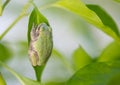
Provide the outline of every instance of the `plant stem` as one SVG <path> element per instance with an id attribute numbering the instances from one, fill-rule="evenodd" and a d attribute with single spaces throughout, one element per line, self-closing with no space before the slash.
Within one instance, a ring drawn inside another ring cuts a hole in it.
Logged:
<path id="1" fill-rule="evenodd" d="M 12 28 L 18 21 L 24 17 L 25 16 L 18 16 L 8 28 L 1 34 L 0 39 L 1 40 Z"/>
<path id="2" fill-rule="evenodd" d="M 43 66 L 33 66 L 33 68 L 34 68 L 37 80 L 38 81 L 41 83 L 41 81 L 42 73 L 46 65 L 41 65 Z"/>
<path id="3" fill-rule="evenodd" d="M 31 0 L 26 4 L 25 5 L 22 10 L 22 11 L 19 16 L 15 19 L 11 25 L 1 34 L 0 39 L 1 41 L 2 39 L 12 28 L 17 22 L 25 16 L 27 15 L 26 11 L 27 11 L 31 4 Z"/>
<path id="4" fill-rule="evenodd" d="M 7 5 L 10 1 L 11 0 L 6 0 L 2 6 L 2 0 L 0 0 L 0 8 L 1 6 L 0 11 L 0 17 L 2 15 L 3 11 Z"/>
<path id="5" fill-rule="evenodd" d="M 6 82 L 3 77 L 1 73 L 0 74 L 0 85 L 7 85 Z"/>
<path id="6" fill-rule="evenodd" d="M 0 0 L 0 17 L 2 14 L 2 0 Z"/>
<path id="7" fill-rule="evenodd" d="M 4 10 L 4 9 L 10 1 L 11 0 L 6 0 L 2 7 L 2 10 Z"/>
<path id="8" fill-rule="evenodd" d="M 17 78 L 20 80 L 20 78 L 16 72 L 14 71 L 9 67 L 1 61 L 0 62 L 0 66 L 2 66 L 15 76 Z"/>

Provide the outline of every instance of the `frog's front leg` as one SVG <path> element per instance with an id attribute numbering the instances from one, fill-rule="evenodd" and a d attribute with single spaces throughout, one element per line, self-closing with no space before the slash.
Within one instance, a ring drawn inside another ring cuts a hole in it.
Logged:
<path id="1" fill-rule="evenodd" d="M 39 58 L 39 56 L 37 52 L 34 48 L 32 44 L 29 49 L 29 58 L 32 63 L 33 66 L 40 65 Z"/>

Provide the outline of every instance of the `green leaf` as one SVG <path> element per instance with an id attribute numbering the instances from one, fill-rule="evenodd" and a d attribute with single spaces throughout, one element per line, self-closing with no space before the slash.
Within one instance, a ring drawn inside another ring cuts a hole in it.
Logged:
<path id="1" fill-rule="evenodd" d="M 1 73 L 0 74 L 0 85 L 6 85 L 6 83 Z"/>
<path id="2" fill-rule="evenodd" d="M 96 5 L 87 5 L 87 7 L 94 11 L 99 17 L 102 21 L 104 25 L 105 25 L 109 27 L 119 36 L 119 32 L 118 28 L 116 24 L 112 18 L 109 14 L 104 11 L 106 10 L 103 10 L 100 6 Z"/>
<path id="3" fill-rule="evenodd" d="M 11 53 L 9 49 L 1 43 L 0 44 L 0 61 L 8 61 L 6 60 L 10 59 L 11 55 Z"/>
<path id="4" fill-rule="evenodd" d="M 120 37 L 119 39 L 118 31 L 117 33 L 111 28 L 105 25 L 95 12 L 89 9 L 85 4 L 80 1 L 82 0 L 61 0 L 57 2 L 58 3 L 53 4 L 53 6 L 61 8 L 69 11 L 83 18 L 83 19 L 97 27 L 104 32 L 115 39 L 116 40 L 120 42 Z"/>
<path id="5" fill-rule="evenodd" d="M 77 70 L 87 65 L 92 62 L 92 58 L 88 55 L 82 47 L 80 47 L 76 49 L 73 54 L 72 58 L 75 69 L 77 69 Z"/>
<path id="6" fill-rule="evenodd" d="M 41 23 L 45 23 L 49 26 L 48 20 L 39 12 L 38 8 L 35 7 L 32 12 L 29 18 L 28 31 L 28 44 L 30 41 L 30 33 L 33 25 L 35 25 L 35 26 Z"/>
<path id="7" fill-rule="evenodd" d="M 0 61 L 0 65 L 2 66 L 11 73 L 19 80 L 22 85 L 41 85 L 40 82 L 35 81 L 26 77 L 22 76 L 14 71 L 9 67 Z"/>
<path id="8" fill-rule="evenodd" d="M 46 85 L 66 85 L 65 82 L 48 82 L 46 83 L 44 84 Z"/>
<path id="9" fill-rule="evenodd" d="M 100 56 L 100 58 L 99 56 L 97 61 L 104 62 L 109 61 L 118 60 L 119 59 L 120 61 L 120 46 L 117 42 L 113 42 L 105 48 Z"/>
<path id="10" fill-rule="evenodd" d="M 117 2 L 120 3 L 120 0 L 112 0 Z"/>
<path id="11" fill-rule="evenodd" d="M 37 7 L 35 7 L 32 12 L 29 18 L 28 31 L 28 45 L 30 42 L 31 38 L 30 37 L 30 33 L 33 26 L 36 26 L 40 24 L 41 23 L 45 23 L 49 26 L 48 20 L 40 13 Z M 35 66 L 33 67 L 35 71 L 37 80 L 40 81 L 41 81 L 41 78 L 42 72 L 44 69 L 45 65 L 41 65 L 43 66 Z"/>
<path id="12" fill-rule="evenodd" d="M 66 85 L 118 85 L 120 84 L 120 80 L 119 82 L 120 78 L 120 61 L 116 62 L 109 62 L 109 64 L 103 63 L 96 63 L 98 62 L 90 64 L 76 72 L 70 79 L 67 83 Z M 113 78 L 119 78 L 119 79 L 116 80 Z M 113 82 L 117 81 L 117 84 L 116 84 Z"/>

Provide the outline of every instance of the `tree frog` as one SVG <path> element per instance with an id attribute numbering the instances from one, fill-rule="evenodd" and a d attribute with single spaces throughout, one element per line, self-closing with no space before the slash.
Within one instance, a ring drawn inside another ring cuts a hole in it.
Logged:
<path id="1" fill-rule="evenodd" d="M 29 51 L 28 54 L 29 52 L 29 57 L 31 62 L 33 66 L 38 66 L 36 65 L 40 66 L 46 63 L 46 62 L 49 58 L 51 54 L 53 46 L 52 33 L 52 28 L 50 27 L 45 23 L 42 23 L 36 26 L 33 25 L 33 26 L 30 33 L 31 40 L 30 41 Z"/>

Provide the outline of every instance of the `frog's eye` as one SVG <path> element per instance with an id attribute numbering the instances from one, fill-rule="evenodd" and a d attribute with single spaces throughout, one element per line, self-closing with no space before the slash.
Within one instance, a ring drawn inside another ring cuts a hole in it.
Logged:
<path id="1" fill-rule="evenodd" d="M 51 33 L 52 31 L 51 27 L 48 27 L 48 29 Z"/>
<path id="2" fill-rule="evenodd" d="M 48 26 L 44 23 L 42 23 L 40 29 L 40 31 L 47 31 L 48 30 Z"/>
<path id="3" fill-rule="evenodd" d="M 40 29 L 40 31 L 45 31 L 45 27 L 43 25 Z"/>

